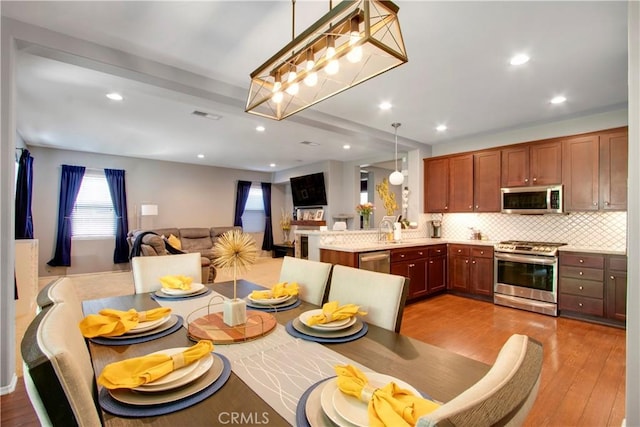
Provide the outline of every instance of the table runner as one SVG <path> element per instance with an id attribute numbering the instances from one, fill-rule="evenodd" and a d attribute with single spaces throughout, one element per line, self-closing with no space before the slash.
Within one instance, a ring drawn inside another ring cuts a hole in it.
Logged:
<path id="1" fill-rule="evenodd" d="M 370 369 L 320 344 L 292 337 L 286 331 L 284 325 L 277 325 L 275 331 L 261 338 L 247 342 L 228 345 L 216 345 L 214 351 L 225 356 L 230 360 L 233 372 L 286 420 L 291 424 L 295 424 L 297 403 L 306 390 L 321 379 L 335 375 L 334 366 L 338 364 L 351 364 L 365 371 Z M 171 307 L 174 313 L 182 315 L 186 318 L 192 311 L 206 305 L 211 297 L 218 294 L 214 291 L 211 295 L 202 298 L 183 301 L 157 301 L 162 307 Z M 222 311 L 221 304 L 218 309 L 212 311 Z"/>

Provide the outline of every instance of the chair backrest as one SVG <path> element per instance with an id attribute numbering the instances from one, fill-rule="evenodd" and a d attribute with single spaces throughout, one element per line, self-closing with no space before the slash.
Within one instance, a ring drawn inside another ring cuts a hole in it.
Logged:
<path id="1" fill-rule="evenodd" d="M 514 334 L 509 338 L 500 351 L 494 364 L 486 375 L 468 389 L 430 414 L 421 417 L 416 425 L 420 427 L 447 426 L 458 425 L 487 426 L 500 425 L 517 426 L 522 425 L 536 398 L 539 386 L 543 360 L 543 351 L 540 343 L 524 335 Z"/>
<path id="2" fill-rule="evenodd" d="M 25 382 L 28 394 L 37 410 L 43 408 L 47 413 L 37 412 L 39 418 L 43 424 L 62 425 L 101 426 L 101 421 L 96 402 L 97 390 L 89 353 L 85 341 L 78 328 L 70 328 L 69 325 L 77 325 L 73 311 L 68 309 L 67 303 L 57 303 L 43 309 L 30 325 L 22 341 L 21 348 L 25 366 Z"/>
<path id="3" fill-rule="evenodd" d="M 409 279 L 400 276 L 376 272 L 338 265 L 334 265 L 331 277 L 328 301 L 337 301 L 341 304 L 352 303 L 367 307 L 368 313 L 365 318 L 367 322 L 399 333 L 407 294 Z"/>
<path id="4" fill-rule="evenodd" d="M 84 316 L 83 314 L 81 302 L 76 292 L 74 283 L 72 278 L 68 277 L 61 277 L 54 282 L 49 286 L 47 294 L 49 299 L 55 304 L 60 303 L 67 303 L 67 309 L 72 312 L 76 323 L 81 321 Z"/>
<path id="5" fill-rule="evenodd" d="M 282 263 L 279 280 L 281 282 L 297 282 L 299 286 L 299 298 L 304 301 L 317 305 L 321 305 L 324 298 L 332 266 L 333 264 L 285 256 Z"/>
<path id="6" fill-rule="evenodd" d="M 159 256 L 143 257 L 135 257 L 131 259 L 135 293 L 143 293 L 156 291 L 161 288 L 160 277 L 168 275 L 182 275 L 192 277 L 194 283 L 202 283 L 201 257 L 200 253 L 190 253 L 186 254 L 180 254 Z"/>

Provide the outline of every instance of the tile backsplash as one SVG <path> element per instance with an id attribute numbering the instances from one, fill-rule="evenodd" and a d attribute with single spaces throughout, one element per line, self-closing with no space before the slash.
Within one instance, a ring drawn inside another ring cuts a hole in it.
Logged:
<path id="1" fill-rule="evenodd" d="M 573 212 L 568 214 L 558 215 L 515 215 L 496 213 L 459 213 L 442 215 L 442 237 L 451 240 L 469 240 L 471 231 L 470 227 L 480 230 L 484 238 L 494 241 L 509 240 L 521 240 L 563 242 L 573 246 L 589 248 L 622 251 L 626 249 L 627 212 Z M 421 221 L 421 226 L 426 225 L 427 221 L 439 218 L 437 214 L 422 214 Z"/>

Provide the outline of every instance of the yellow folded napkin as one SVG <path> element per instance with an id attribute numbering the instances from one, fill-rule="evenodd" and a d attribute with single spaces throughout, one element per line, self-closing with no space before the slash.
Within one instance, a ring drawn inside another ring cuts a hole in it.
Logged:
<path id="1" fill-rule="evenodd" d="M 346 304 L 340 307 L 338 301 L 332 301 L 324 304 L 322 308 L 322 313 L 310 317 L 307 321 L 307 325 L 312 326 L 318 324 L 325 324 L 334 321 L 346 319 L 355 316 L 356 314 L 365 315 L 368 313 L 359 310 L 359 306 L 354 304 Z"/>
<path id="2" fill-rule="evenodd" d="M 182 352 L 171 356 L 161 353 L 128 359 L 112 363 L 104 367 L 98 379 L 99 384 L 109 389 L 124 388 L 133 388 L 156 380 L 180 368 L 188 365 L 207 355 L 212 351 L 214 347 L 212 342 L 207 340 L 201 340 L 197 344 Z"/>
<path id="3" fill-rule="evenodd" d="M 159 279 L 161 283 L 163 288 L 168 289 L 190 290 L 192 284 L 193 278 L 187 276 L 179 275 L 168 275 L 162 277 Z"/>
<path id="4" fill-rule="evenodd" d="M 87 316 L 80 322 L 79 327 L 84 337 L 91 338 L 101 336 L 105 337 L 120 336 L 137 326 L 139 322 L 158 320 L 171 313 L 171 308 L 160 307 L 155 309 L 139 312 L 134 309 L 123 311 L 112 309 L 103 309 L 97 314 L 92 314 Z"/>
<path id="5" fill-rule="evenodd" d="M 293 296 L 298 295 L 299 289 L 297 282 L 280 282 L 273 286 L 271 290 L 260 290 L 254 291 L 250 294 L 250 298 L 255 300 L 260 299 L 267 299 L 278 298 L 286 296 Z"/>
<path id="6" fill-rule="evenodd" d="M 338 388 L 344 393 L 355 397 L 364 402 L 368 402 L 368 409 L 369 425 L 373 427 L 386 426 L 414 426 L 420 417 L 436 410 L 440 405 L 430 400 L 414 395 L 411 391 L 401 388 L 393 382 L 376 389 L 369 385 L 366 375 L 357 368 L 350 365 L 338 365 L 334 367 L 338 376 L 337 381 Z"/>

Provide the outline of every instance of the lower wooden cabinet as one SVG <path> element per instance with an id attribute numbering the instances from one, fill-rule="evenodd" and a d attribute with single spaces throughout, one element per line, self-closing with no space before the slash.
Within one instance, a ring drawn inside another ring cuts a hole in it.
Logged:
<path id="1" fill-rule="evenodd" d="M 449 247 L 449 273 L 448 288 L 453 291 L 488 297 L 491 298 L 493 294 L 494 270 L 493 247 L 487 246 L 450 244 Z"/>
<path id="2" fill-rule="evenodd" d="M 608 256 L 607 260 L 605 273 L 606 293 L 605 297 L 606 305 L 607 318 L 618 321 L 626 322 L 627 290 L 627 260 L 626 256 Z"/>
<path id="3" fill-rule="evenodd" d="M 446 245 L 429 246 L 397 249 L 391 250 L 391 273 L 407 277 L 410 279 L 410 286 L 407 298 L 409 300 L 414 299 L 435 293 L 446 289 Z"/>

